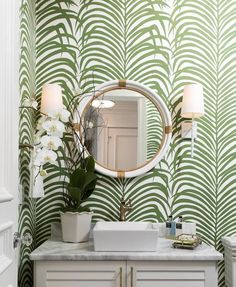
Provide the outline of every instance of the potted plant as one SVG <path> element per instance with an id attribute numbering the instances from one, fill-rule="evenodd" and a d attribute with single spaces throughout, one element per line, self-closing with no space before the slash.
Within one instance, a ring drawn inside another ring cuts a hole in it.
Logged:
<path id="1" fill-rule="evenodd" d="M 89 233 L 91 226 L 92 212 L 86 207 L 82 205 L 90 196 L 93 192 L 95 188 L 97 179 L 97 175 L 95 173 L 95 162 L 93 156 L 87 156 L 81 163 L 79 168 L 75 169 L 72 173 L 69 178 L 69 182 L 67 186 L 67 194 L 65 198 L 65 207 L 61 211 L 62 237 L 64 242 L 81 242 L 88 241 L 89 237 Z"/>
<path id="2" fill-rule="evenodd" d="M 82 116 L 78 114 L 80 121 L 80 134 L 77 133 L 74 124 L 73 118 L 79 111 L 78 107 L 80 103 L 81 94 L 74 96 L 67 108 L 63 106 L 59 107 L 47 107 L 47 111 L 40 111 L 40 117 L 37 123 L 33 145 L 20 145 L 23 147 L 28 147 L 32 148 L 31 170 L 33 197 L 40 197 L 44 196 L 43 177 L 47 177 L 47 169 L 49 165 L 54 165 L 54 170 L 58 170 L 60 175 L 65 178 L 63 185 L 67 191 L 64 195 L 65 205 L 61 210 L 61 217 L 63 241 L 72 242 L 80 242 L 88 240 L 91 223 L 92 213 L 88 208 L 83 205 L 84 203 L 94 191 L 96 185 L 97 177 L 95 173 L 95 161 L 93 156 L 88 156 L 89 152 L 86 146 L 86 142 L 91 139 L 93 133 L 90 131 L 95 128 L 90 120 L 90 116 L 92 117 L 93 113 L 85 120 L 81 120 Z M 37 110 L 37 101 L 33 98 L 24 101 L 23 106 Z M 57 84 L 46 84 L 54 87 L 54 90 L 60 90 Z"/>

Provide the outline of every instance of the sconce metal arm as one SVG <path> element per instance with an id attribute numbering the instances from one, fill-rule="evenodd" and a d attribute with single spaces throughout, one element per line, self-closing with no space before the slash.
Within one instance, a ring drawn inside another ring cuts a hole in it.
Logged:
<path id="1" fill-rule="evenodd" d="M 34 148 L 34 146 L 30 144 L 19 144 L 19 148 L 20 150 L 23 149 L 27 148 L 32 149 Z"/>

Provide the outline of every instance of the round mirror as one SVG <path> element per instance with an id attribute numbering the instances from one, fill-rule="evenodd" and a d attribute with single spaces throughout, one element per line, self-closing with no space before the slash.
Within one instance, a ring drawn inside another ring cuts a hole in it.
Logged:
<path id="1" fill-rule="evenodd" d="M 137 176 L 146 172 L 155 166 L 165 154 L 170 142 L 171 136 L 171 118 L 168 110 L 162 99 L 155 94 L 152 90 L 136 82 L 130 81 L 119 80 L 107 82 L 96 88 L 94 94 L 90 96 L 86 96 L 82 99 L 76 116 L 79 129 L 77 132 L 82 139 L 83 144 L 86 148 L 87 152 L 93 156 L 96 162 L 95 168 L 100 172 L 106 175 L 116 177 L 132 177 Z"/>

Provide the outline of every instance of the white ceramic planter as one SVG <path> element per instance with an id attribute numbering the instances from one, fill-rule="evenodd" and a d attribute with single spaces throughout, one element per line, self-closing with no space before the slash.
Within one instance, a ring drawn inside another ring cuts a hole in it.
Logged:
<path id="1" fill-rule="evenodd" d="M 76 212 L 66 212 L 61 214 L 62 238 L 64 242 L 71 242 L 75 243 L 88 241 L 89 239 L 89 234 L 91 226 L 92 212 L 84 212 L 80 213 Z"/>

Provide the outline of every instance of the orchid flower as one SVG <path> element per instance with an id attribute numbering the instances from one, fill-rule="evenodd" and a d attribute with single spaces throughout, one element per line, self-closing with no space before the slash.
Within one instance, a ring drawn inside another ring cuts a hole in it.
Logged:
<path id="1" fill-rule="evenodd" d="M 48 117 L 44 115 L 42 115 L 38 121 L 37 126 L 38 127 L 36 127 L 38 131 L 42 131 L 43 130 L 42 126 L 45 121 L 46 121 Z"/>
<path id="2" fill-rule="evenodd" d="M 64 108 L 47 115 L 42 115 L 38 121 L 36 128 L 36 132 L 33 139 L 34 141 L 34 148 L 33 155 L 31 163 L 31 169 L 37 168 L 38 172 L 34 172 L 35 180 L 37 176 L 42 177 L 47 176 L 47 171 L 43 168 L 44 164 L 49 163 L 55 163 L 57 159 L 57 155 L 56 151 L 63 145 L 62 140 L 63 134 L 65 130 L 65 124 L 69 121 L 70 113 Z M 25 100 L 24 104 L 28 106 L 32 106 L 33 108 L 37 108 L 36 104 L 32 101 L 28 100 Z"/>
<path id="3" fill-rule="evenodd" d="M 70 112 L 63 108 L 63 109 L 58 110 L 60 111 L 56 111 L 56 112 L 49 115 L 51 118 L 59 120 L 63 122 L 63 123 L 67 123 L 69 121 L 70 113 Z"/>
<path id="4" fill-rule="evenodd" d="M 57 120 L 47 120 L 42 124 L 42 128 L 46 131 L 48 135 L 60 137 L 60 138 L 63 137 L 63 134 L 65 130 L 64 124 L 61 122 Z"/>
<path id="5" fill-rule="evenodd" d="M 43 165 L 47 163 L 53 163 L 55 162 L 57 158 L 57 154 L 54 151 L 45 149 L 46 148 L 41 148 L 43 149 L 38 149 L 36 152 L 36 154 L 34 162 L 35 165 L 39 166 Z"/>
<path id="6" fill-rule="evenodd" d="M 55 136 L 51 136 L 45 135 L 41 138 L 41 143 L 44 148 L 48 148 L 50 150 L 56 150 L 60 147 L 58 146 L 62 146 L 62 141 L 59 137 Z"/>

